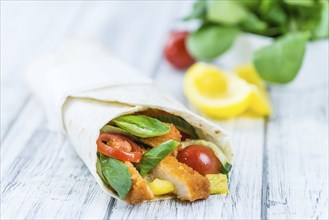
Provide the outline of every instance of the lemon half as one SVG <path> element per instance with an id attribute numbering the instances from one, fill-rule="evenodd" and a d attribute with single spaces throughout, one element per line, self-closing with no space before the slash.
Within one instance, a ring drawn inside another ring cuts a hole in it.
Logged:
<path id="1" fill-rule="evenodd" d="M 209 64 L 199 62 L 190 67 L 185 74 L 184 83 L 184 90 L 185 94 L 192 104 L 193 104 L 206 115 L 217 118 L 229 118 L 237 116 L 246 110 L 249 106 L 252 89 L 246 82 L 237 76 L 225 73 L 221 71 L 214 66 Z"/>

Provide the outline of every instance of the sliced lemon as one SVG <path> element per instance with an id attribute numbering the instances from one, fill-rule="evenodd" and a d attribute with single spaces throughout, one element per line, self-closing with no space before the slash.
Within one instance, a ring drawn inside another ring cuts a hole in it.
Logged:
<path id="1" fill-rule="evenodd" d="M 249 106 L 252 89 L 245 81 L 236 76 L 225 73 L 220 70 L 215 66 L 199 62 L 190 67 L 187 71 L 184 78 L 184 92 L 192 104 L 193 104 L 202 112 L 209 116 L 217 118 L 228 118 L 236 116 L 245 111 Z"/>
<path id="2" fill-rule="evenodd" d="M 245 65 L 241 65 L 236 68 L 235 69 L 236 73 L 242 78 L 250 84 L 252 91 L 251 93 L 249 110 L 259 115 L 266 116 L 270 115 L 271 113 L 272 112 L 268 94 L 264 84 L 260 77 L 258 75 L 255 69 L 252 64 L 247 64 Z"/>
<path id="3" fill-rule="evenodd" d="M 264 84 L 262 80 L 257 73 L 253 65 L 251 64 L 243 64 L 245 65 L 240 65 L 235 68 L 235 71 L 238 75 L 239 76 L 245 80 L 249 83 L 255 85 L 259 87 L 264 87 Z"/>
<path id="4" fill-rule="evenodd" d="M 260 88 L 254 85 L 251 85 L 252 91 L 251 95 L 250 102 L 249 110 L 256 113 L 260 115 L 267 116 L 271 114 L 272 110 L 271 111 L 271 106 L 267 92 L 265 88 Z"/>

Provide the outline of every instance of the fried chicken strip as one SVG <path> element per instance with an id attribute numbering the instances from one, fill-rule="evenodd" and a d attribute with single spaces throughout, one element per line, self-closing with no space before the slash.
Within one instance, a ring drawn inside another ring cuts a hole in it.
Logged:
<path id="1" fill-rule="evenodd" d="M 141 138 L 141 141 L 146 144 L 150 146 L 155 147 L 166 141 L 170 140 L 174 140 L 179 141 L 181 140 L 181 135 L 179 131 L 174 125 L 170 123 L 165 123 L 170 126 L 170 131 L 166 134 L 161 136 L 145 138 Z"/>
<path id="2" fill-rule="evenodd" d="M 141 176 L 132 163 L 128 162 L 125 162 L 131 175 L 132 185 L 132 187 L 125 199 L 128 203 L 133 204 L 141 203 L 142 202 L 147 200 L 151 200 L 153 197 L 153 193 L 149 187 L 147 181 L 141 177 Z"/>
<path id="3" fill-rule="evenodd" d="M 165 180 L 172 182 L 175 188 L 175 192 L 178 198 L 182 200 L 194 201 L 199 199 L 203 199 L 207 198 L 210 194 L 210 184 L 207 178 L 203 176 L 196 171 L 184 164 L 179 162 L 174 156 L 168 156 L 160 162 L 152 171 L 152 174 L 156 177 L 160 179 Z"/>
<path id="4" fill-rule="evenodd" d="M 142 138 L 141 141 L 146 144 L 150 146 L 155 147 L 166 141 L 170 140 L 181 141 L 181 137 L 182 137 L 179 131 L 174 125 L 170 123 L 165 123 L 170 126 L 170 131 L 166 134 L 161 136 L 146 138 Z M 176 157 L 178 153 L 178 148 L 177 148 L 170 154 Z"/>

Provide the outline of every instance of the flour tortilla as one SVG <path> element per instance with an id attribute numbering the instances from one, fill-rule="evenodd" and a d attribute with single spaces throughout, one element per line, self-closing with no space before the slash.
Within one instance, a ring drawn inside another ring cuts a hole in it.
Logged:
<path id="1" fill-rule="evenodd" d="M 51 128 L 66 133 L 76 151 L 88 168 L 102 189 L 110 195 L 118 199 L 121 199 L 104 184 L 96 172 L 97 152 L 96 142 L 101 128 L 110 121 L 119 116 L 149 109 L 159 109 L 181 117 L 195 127 L 197 132 L 201 138 L 214 143 L 221 148 L 231 163 L 233 156 L 228 136 L 221 127 L 191 112 L 176 100 L 168 96 L 165 91 L 161 91 L 153 85 L 153 81 L 112 57 L 97 44 L 87 41 L 69 40 L 63 44 L 56 53 L 35 62 L 30 68 L 27 77 L 31 89 L 44 105 Z"/>

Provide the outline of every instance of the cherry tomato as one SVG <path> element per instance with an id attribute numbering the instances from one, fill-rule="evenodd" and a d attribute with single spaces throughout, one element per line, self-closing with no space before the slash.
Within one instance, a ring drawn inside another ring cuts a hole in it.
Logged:
<path id="1" fill-rule="evenodd" d="M 179 162 L 184 163 L 203 175 L 210 174 L 218 173 L 220 172 L 222 168 L 222 164 L 221 163 L 217 158 L 214 153 L 210 148 L 200 145 L 191 145 L 187 147 L 180 151 L 177 158 Z"/>
<path id="2" fill-rule="evenodd" d="M 140 162 L 142 155 L 141 148 L 133 141 L 126 137 L 122 135 L 109 133 L 101 133 L 97 141 L 97 150 L 104 155 L 118 159 L 124 161 L 136 162 Z"/>
<path id="3" fill-rule="evenodd" d="M 164 53 L 165 57 L 169 63 L 171 63 L 175 68 L 179 69 L 183 69 L 188 67 L 194 63 L 195 61 L 188 52 L 185 45 L 186 39 L 189 33 L 186 31 L 176 31 L 171 33 L 165 45 L 164 49 Z"/>

